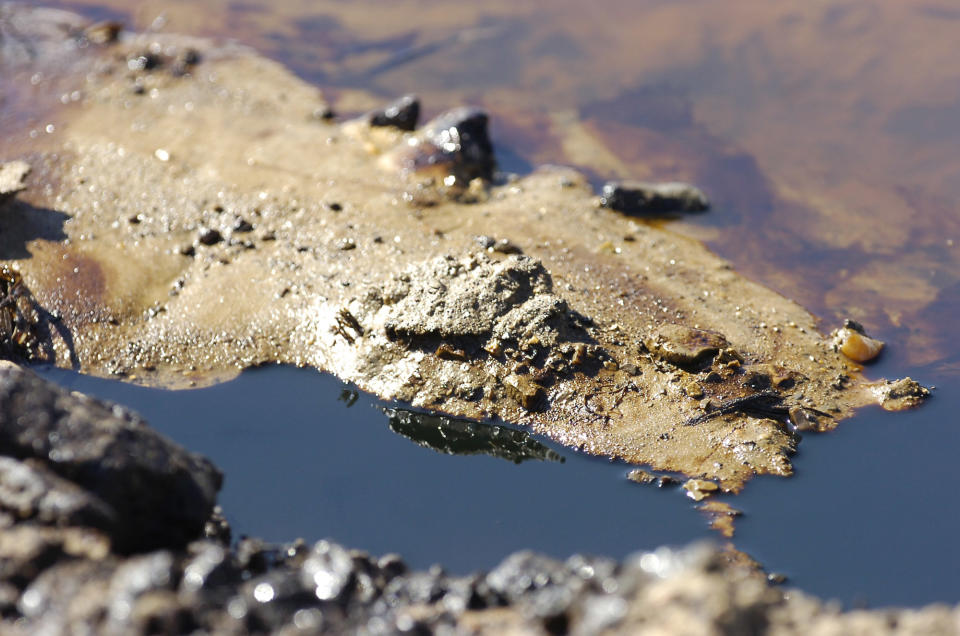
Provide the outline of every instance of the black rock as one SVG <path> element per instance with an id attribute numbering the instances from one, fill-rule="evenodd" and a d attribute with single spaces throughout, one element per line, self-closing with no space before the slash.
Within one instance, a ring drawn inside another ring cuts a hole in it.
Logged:
<path id="1" fill-rule="evenodd" d="M 424 126 L 424 137 L 435 147 L 436 152 L 431 156 L 434 163 L 449 162 L 453 165 L 453 174 L 458 178 L 468 182 L 474 178 L 491 179 L 496 165 L 493 146 L 488 133 L 488 114 L 481 109 L 470 107 L 461 107 L 443 113 Z"/>
<path id="2" fill-rule="evenodd" d="M 602 191 L 601 205 L 627 214 L 650 215 L 684 212 L 699 212 L 709 209 L 709 201 L 701 190 L 692 185 L 679 182 L 653 183 L 632 181 L 613 181 L 605 184 Z"/>
<path id="3" fill-rule="evenodd" d="M 400 130 L 409 131 L 415 130 L 418 122 L 420 111 L 420 101 L 415 95 L 405 95 L 380 110 L 370 113 L 369 122 L 371 126 L 394 127 Z"/>

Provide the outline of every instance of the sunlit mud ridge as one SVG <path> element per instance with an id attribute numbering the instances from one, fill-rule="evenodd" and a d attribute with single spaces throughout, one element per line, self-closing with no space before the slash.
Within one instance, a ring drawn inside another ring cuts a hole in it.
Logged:
<path id="1" fill-rule="evenodd" d="M 738 491 L 755 473 L 786 475 L 801 432 L 827 430 L 865 404 L 909 405 L 923 399 L 924 390 L 910 381 L 891 391 L 865 381 L 859 367 L 818 331 L 815 319 L 795 303 L 738 275 L 701 245 L 603 206 L 582 175 L 568 169 L 544 167 L 523 178 L 497 174 L 484 112 L 457 108 L 410 132 L 408 109 L 399 128 L 377 113 L 337 123 L 318 90 L 250 51 L 167 35 L 131 35 L 102 26 L 94 30 L 68 14 L 39 12 L 30 57 L 3 56 L 3 84 L 28 81 L 54 57 L 72 50 L 70 71 L 56 85 L 72 84 L 66 94 L 49 95 L 51 124 L 7 143 L 0 159 L 27 161 L 32 170 L 24 190 L 3 206 L 0 248 L 38 306 L 36 357 L 94 374 L 178 387 L 215 382 L 256 364 L 279 362 L 316 366 L 384 397 L 467 418 L 498 417 L 549 436 L 574 448 L 716 483 L 722 491 Z M 2 19 L 29 22 L 31 11 L 6 8 Z M 688 210 L 705 206 L 687 189 Z"/>

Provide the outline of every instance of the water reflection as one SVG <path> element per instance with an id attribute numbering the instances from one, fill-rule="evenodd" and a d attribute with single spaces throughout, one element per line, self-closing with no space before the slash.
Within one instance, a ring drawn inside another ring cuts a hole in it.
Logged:
<path id="1" fill-rule="evenodd" d="M 474 422 L 438 415 L 416 412 L 398 408 L 386 408 L 382 411 L 388 417 L 390 430 L 421 446 L 447 455 L 473 455 L 482 454 L 507 460 L 517 464 L 527 460 L 563 462 L 564 457 L 544 444 L 532 438 L 528 433 L 502 426 L 479 422 Z"/>

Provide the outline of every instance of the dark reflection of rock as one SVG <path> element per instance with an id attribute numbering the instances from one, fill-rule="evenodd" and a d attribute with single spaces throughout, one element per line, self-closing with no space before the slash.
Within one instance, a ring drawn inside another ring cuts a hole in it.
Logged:
<path id="1" fill-rule="evenodd" d="M 407 438 L 421 446 L 441 453 L 455 455 L 469 455 L 484 454 L 505 459 L 517 463 L 532 459 L 547 461 L 565 461 L 562 456 L 548 447 L 532 438 L 525 432 L 491 424 L 477 423 L 441 416 L 398 409 L 384 409 L 384 413 L 388 416 L 390 429 L 394 432 Z"/>

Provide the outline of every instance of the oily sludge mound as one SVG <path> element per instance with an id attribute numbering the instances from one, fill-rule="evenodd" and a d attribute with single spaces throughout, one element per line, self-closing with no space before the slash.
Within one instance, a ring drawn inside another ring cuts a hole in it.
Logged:
<path id="1" fill-rule="evenodd" d="M 128 381 L 176 386 L 216 382 L 253 365 L 274 362 L 316 366 L 371 392 L 458 417 L 504 419 L 584 451 L 716 483 L 722 491 L 737 491 L 755 474 L 791 475 L 790 456 L 805 430 L 829 430 L 860 406 L 878 403 L 883 395 L 796 304 L 740 276 L 701 245 L 604 206 L 579 172 L 549 167 L 515 179 L 496 174 L 486 112 L 467 107 L 455 108 L 418 127 L 412 100 L 347 121 L 336 122 L 318 90 L 246 49 L 168 35 L 92 31 L 70 15 L 8 6 L 0 20 L 18 20 L 17 33 L 31 33 L 31 57 L 0 57 L 1 82 L 19 90 L 39 67 L 69 88 L 69 107 L 49 95 L 50 133 L 18 137 L 16 153 L 0 144 L 0 158 L 27 160 L 32 169 L 24 190 L 1 205 L 0 258 L 22 278 L 21 293 L 32 309 L 22 332 L 37 334 L 22 356 Z M 29 22 L 72 21 L 63 28 L 27 28 Z M 70 64 L 56 76 L 67 50 Z"/>
<path id="2" fill-rule="evenodd" d="M 960 610 L 938 607 L 915 611 L 840 612 L 814 599 L 770 586 L 761 574 L 706 546 L 639 554 L 624 561 L 576 555 L 563 562 L 528 552 L 514 553 L 489 572 L 450 577 L 439 568 L 411 572 L 397 554 L 377 558 L 332 542 L 271 544 L 245 538 L 231 548 L 228 527 L 214 505 L 221 474 L 210 463 L 160 436 L 138 417 L 121 407 L 58 388 L 13 364 L 0 365 L 0 631 L 5 634 L 64 633 L 132 634 L 163 633 L 232 634 L 371 633 L 585 634 L 657 632 L 818 634 L 823 633 L 949 633 L 960 625 Z"/>

